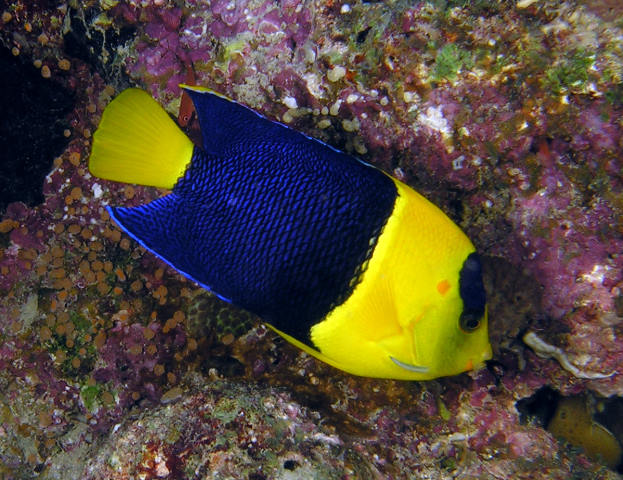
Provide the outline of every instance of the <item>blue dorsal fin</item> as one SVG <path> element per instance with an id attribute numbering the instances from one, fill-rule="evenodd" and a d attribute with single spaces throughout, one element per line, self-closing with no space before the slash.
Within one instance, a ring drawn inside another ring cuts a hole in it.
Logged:
<path id="1" fill-rule="evenodd" d="M 272 138 L 282 143 L 296 143 L 310 138 L 279 123 L 268 119 L 247 107 L 211 90 L 204 87 L 199 87 L 182 85 L 192 99 L 199 121 L 203 138 L 203 147 L 205 151 L 214 154 L 222 154 L 233 149 L 244 151 L 257 141 L 265 141 Z"/>
<path id="2" fill-rule="evenodd" d="M 188 229 L 184 222 L 187 217 L 186 207 L 177 194 L 172 193 L 146 204 L 135 207 L 107 207 L 107 211 L 118 226 L 147 250 L 154 254 L 183 275 L 226 301 L 231 302 L 229 299 L 213 291 L 212 287 L 201 281 L 205 274 L 202 270 L 201 262 L 197 262 L 194 251 L 189 248 L 187 234 Z"/>

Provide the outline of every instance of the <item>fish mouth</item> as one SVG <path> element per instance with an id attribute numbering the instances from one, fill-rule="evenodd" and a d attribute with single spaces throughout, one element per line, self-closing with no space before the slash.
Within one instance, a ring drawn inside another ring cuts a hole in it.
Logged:
<path id="1" fill-rule="evenodd" d="M 397 359 L 390 355 L 390 359 L 398 366 L 402 368 L 411 372 L 422 373 L 426 373 L 429 371 L 429 367 L 423 366 L 414 365 L 406 363 L 403 362 Z"/>

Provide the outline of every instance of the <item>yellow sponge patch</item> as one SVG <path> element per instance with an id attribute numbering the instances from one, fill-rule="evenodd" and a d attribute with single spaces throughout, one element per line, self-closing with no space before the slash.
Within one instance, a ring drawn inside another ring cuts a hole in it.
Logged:
<path id="1" fill-rule="evenodd" d="M 94 176 L 109 180 L 171 189 L 183 174 L 192 157 L 193 144 L 163 109 L 149 94 L 142 90 L 131 88 L 124 91 L 113 100 L 104 111 L 100 124 L 94 135 L 91 155 L 89 162 L 89 169 Z"/>

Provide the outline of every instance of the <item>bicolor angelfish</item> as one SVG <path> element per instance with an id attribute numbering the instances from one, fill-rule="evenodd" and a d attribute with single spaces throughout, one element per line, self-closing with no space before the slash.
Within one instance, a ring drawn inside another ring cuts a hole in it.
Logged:
<path id="1" fill-rule="evenodd" d="M 114 222 L 141 245 L 193 281 L 219 297 L 259 315 L 267 325 L 290 342 L 328 364 L 356 375 L 421 381 L 474 369 L 492 356 L 487 327 L 487 310 L 479 257 L 467 236 L 439 209 L 411 188 L 376 168 L 279 123 L 267 119 L 244 106 L 204 88 L 184 86 L 194 103 L 203 138 L 203 147 L 195 146 L 154 99 L 140 89 L 126 89 L 109 104 L 94 135 L 89 167 L 93 175 L 104 179 L 171 189 L 171 194 L 134 208 L 107 207 Z"/>

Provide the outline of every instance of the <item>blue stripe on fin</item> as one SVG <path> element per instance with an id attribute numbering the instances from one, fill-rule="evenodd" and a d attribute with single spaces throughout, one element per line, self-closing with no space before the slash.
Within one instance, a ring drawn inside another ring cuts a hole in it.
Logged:
<path id="1" fill-rule="evenodd" d="M 226 302 L 232 303 L 231 300 L 213 291 L 211 287 L 197 279 L 203 274 L 197 270 L 197 264 L 185 245 L 184 238 L 184 230 L 180 228 L 179 221 L 182 208 L 177 195 L 172 193 L 147 204 L 135 207 L 106 207 L 110 216 L 119 227 L 143 247 L 155 255 L 184 276 L 215 295 Z M 184 255 L 190 253 L 190 257 Z"/>

